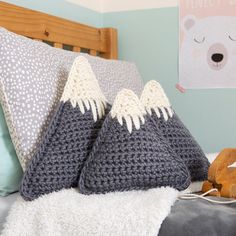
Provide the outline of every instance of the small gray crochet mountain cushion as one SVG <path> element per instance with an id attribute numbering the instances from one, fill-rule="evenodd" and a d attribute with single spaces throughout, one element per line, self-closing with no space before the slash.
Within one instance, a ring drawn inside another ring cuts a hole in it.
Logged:
<path id="1" fill-rule="evenodd" d="M 92 148 L 94 142 L 102 125 L 104 118 L 94 121 L 91 109 L 82 114 L 78 106 L 74 108 L 69 100 L 66 102 L 60 102 L 59 106 L 53 117 L 42 143 L 37 152 L 29 164 L 23 178 L 20 193 L 25 200 L 33 200 L 44 194 L 50 193 L 65 188 L 76 187 L 81 170 L 86 159 Z"/>
<path id="2" fill-rule="evenodd" d="M 141 190 L 164 186 L 170 186 L 180 190 L 186 189 L 190 183 L 190 176 L 186 167 L 170 149 L 164 138 L 158 134 L 157 129 L 151 120 L 150 116 L 146 116 L 146 122 L 142 124 L 139 130 L 133 129 L 132 133 L 128 132 L 126 125 L 121 126 L 116 118 L 112 118 L 108 113 L 98 137 L 81 173 L 79 183 L 79 191 L 84 194 L 103 193 L 118 191 Z"/>
<path id="3" fill-rule="evenodd" d="M 175 112 L 172 117 L 169 117 L 167 121 L 164 119 L 162 111 L 159 109 L 161 116 L 162 117 L 158 118 L 155 112 L 152 112 L 152 116 L 155 121 L 156 126 L 161 130 L 165 138 L 168 140 L 169 144 L 173 150 L 184 162 L 188 168 L 191 175 L 192 181 L 202 181 L 207 179 L 208 174 L 209 162 L 201 148 L 190 132 L 185 126 Z"/>

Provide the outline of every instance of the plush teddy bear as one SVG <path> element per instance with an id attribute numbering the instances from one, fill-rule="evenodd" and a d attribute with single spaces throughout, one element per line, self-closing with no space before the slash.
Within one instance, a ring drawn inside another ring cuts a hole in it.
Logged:
<path id="1" fill-rule="evenodd" d="M 220 153 L 215 160 L 211 165 L 208 172 L 208 180 L 203 183 L 202 190 L 204 192 L 206 192 L 211 189 L 216 188 L 219 190 L 216 192 L 211 192 L 210 195 L 212 196 L 216 196 L 232 198 L 236 198 L 236 149 L 231 148 L 227 148 L 220 152 Z"/>

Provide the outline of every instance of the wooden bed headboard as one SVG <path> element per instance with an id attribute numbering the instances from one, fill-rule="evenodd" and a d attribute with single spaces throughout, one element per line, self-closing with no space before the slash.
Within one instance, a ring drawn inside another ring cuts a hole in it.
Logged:
<path id="1" fill-rule="evenodd" d="M 0 26 L 1 26 L 13 32 L 36 40 L 50 42 L 52 46 L 59 48 L 65 48 L 63 47 L 71 48 L 72 51 L 79 52 L 85 50 L 92 55 L 97 55 L 109 59 L 118 59 L 118 49 L 117 30 L 113 28 L 97 28 L 74 22 L 39 12 L 20 7 L 0 1 Z"/>

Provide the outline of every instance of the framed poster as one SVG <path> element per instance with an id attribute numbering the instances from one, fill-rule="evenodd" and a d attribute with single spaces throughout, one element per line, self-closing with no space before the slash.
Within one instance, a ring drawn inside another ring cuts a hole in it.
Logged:
<path id="1" fill-rule="evenodd" d="M 179 60 L 179 86 L 186 89 L 222 88 L 236 88 L 236 0 L 179 0 L 180 14 L 180 37 Z"/>

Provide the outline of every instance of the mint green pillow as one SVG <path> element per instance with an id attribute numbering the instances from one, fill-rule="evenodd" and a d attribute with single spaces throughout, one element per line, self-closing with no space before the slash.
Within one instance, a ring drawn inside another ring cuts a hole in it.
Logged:
<path id="1" fill-rule="evenodd" d="M 0 107 L 0 196 L 5 196 L 11 193 L 18 191 L 19 185 L 23 174 L 21 166 L 19 162 L 13 145 L 9 134 L 7 126 L 2 109 L 1 105 Z"/>

